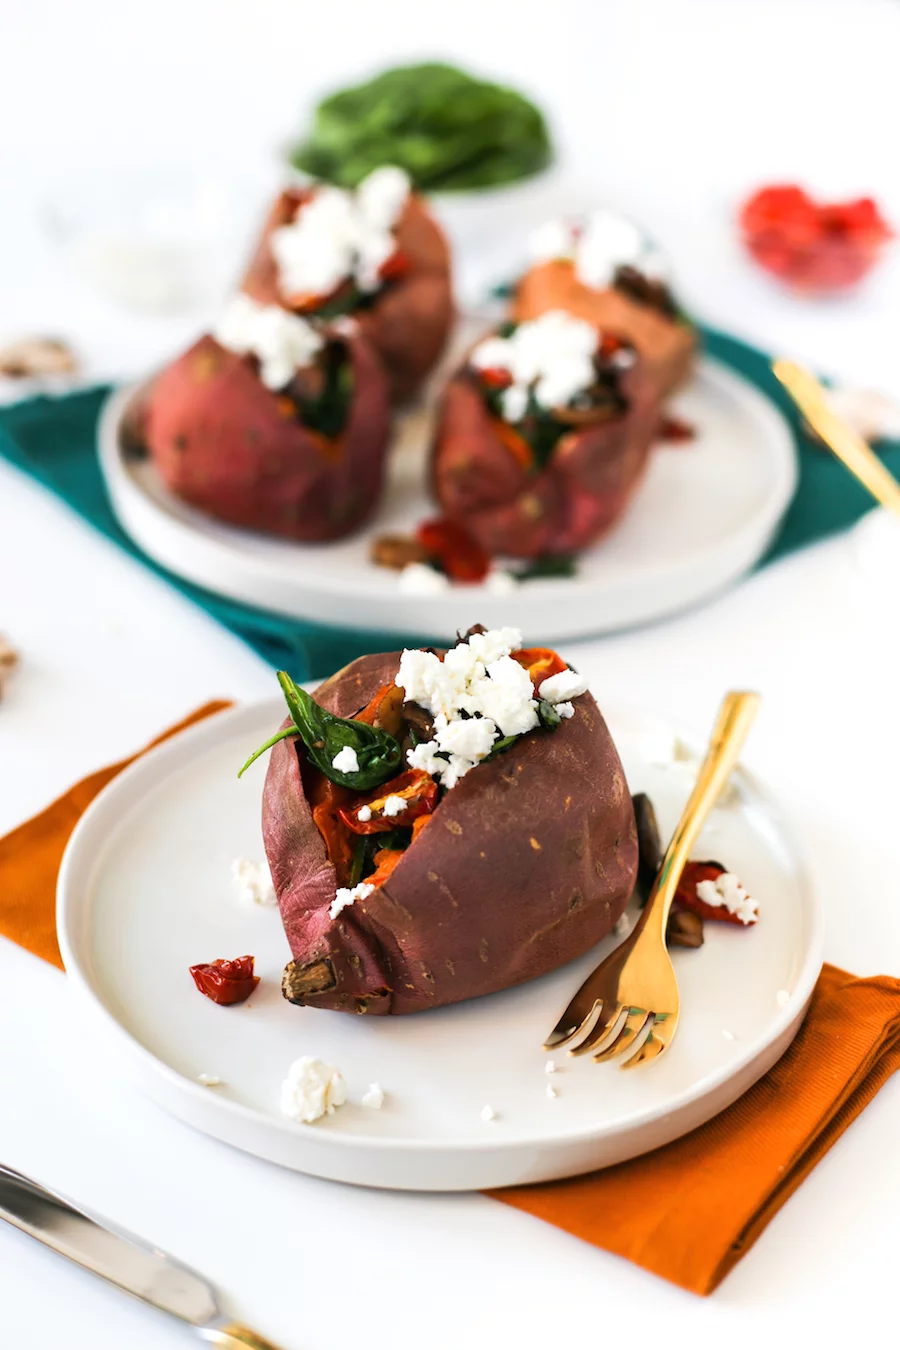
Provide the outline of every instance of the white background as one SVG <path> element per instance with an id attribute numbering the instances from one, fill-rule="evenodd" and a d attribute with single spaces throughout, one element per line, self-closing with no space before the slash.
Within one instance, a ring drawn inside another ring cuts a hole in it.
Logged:
<path id="1" fill-rule="evenodd" d="M 81 281 L 46 231 L 47 202 L 85 201 L 175 172 L 247 184 L 250 199 L 274 172 L 275 153 L 319 92 L 389 60 L 443 54 L 516 81 L 549 108 L 570 175 L 643 219 L 672 254 L 683 293 L 700 316 L 835 373 L 900 393 L 900 274 L 894 262 L 852 300 L 811 305 L 784 297 L 743 263 L 730 228 L 736 199 L 761 180 L 798 177 L 824 192 L 873 192 L 900 222 L 900 159 L 896 147 L 900 6 L 885 0 L 712 0 L 525 3 L 311 4 L 285 0 L 158 0 L 151 6 L 96 0 L 1 0 L 0 30 L 0 338 L 48 328 L 76 340 L 95 374 L 132 371 L 161 358 L 198 323 L 197 315 L 149 318 L 116 308 Z M 478 1197 L 431 1198 L 362 1192 L 301 1178 L 236 1154 L 170 1121 L 109 1074 L 69 1012 L 65 977 L 9 945 L 0 945 L 0 1159 L 44 1179 L 189 1260 L 221 1284 L 240 1313 L 291 1350 L 326 1350 L 378 1340 L 405 1347 L 518 1347 L 625 1342 L 696 1346 L 872 1337 L 894 1310 L 900 1087 L 891 1083 L 807 1182 L 712 1300 L 701 1302 L 534 1220 Z M 726 685 L 759 687 L 765 704 L 748 756 L 784 799 L 808 853 L 827 919 L 827 957 L 857 972 L 900 971 L 900 925 L 896 893 L 897 621 L 889 577 L 869 596 L 849 536 L 776 566 L 709 607 L 665 625 L 573 650 L 598 696 L 642 702 L 703 733 Z M 127 751 L 209 696 L 256 697 L 271 692 L 271 674 L 243 646 L 9 470 L 0 468 L 0 626 L 24 652 L 24 665 L 0 710 L 0 829 L 13 826 L 82 773 Z M 190 1338 L 11 1231 L 0 1229 L 0 1345 L 24 1350 L 177 1347 Z"/>

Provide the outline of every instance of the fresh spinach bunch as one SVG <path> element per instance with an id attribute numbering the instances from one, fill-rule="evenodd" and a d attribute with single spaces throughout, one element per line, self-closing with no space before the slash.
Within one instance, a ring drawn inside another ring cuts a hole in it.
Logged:
<path id="1" fill-rule="evenodd" d="M 285 671 L 279 671 L 277 677 L 285 698 L 293 725 L 282 728 L 254 753 L 239 772 L 239 777 L 259 756 L 283 739 L 299 735 L 305 746 L 308 759 L 330 780 L 349 789 L 364 790 L 376 787 L 397 773 L 403 763 L 400 743 L 390 734 L 359 721 L 337 717 L 319 706 L 305 690 L 298 686 Z M 351 772 L 334 769 L 333 760 L 347 746 L 356 752 L 359 768 Z"/>
<path id="2" fill-rule="evenodd" d="M 293 165 L 307 173 L 344 187 L 353 188 L 373 169 L 389 163 L 405 169 L 417 189 L 428 191 L 463 191 L 511 183 L 533 175 L 551 163 L 553 151 L 543 114 L 525 97 L 512 89 L 476 78 L 455 67 L 439 62 L 389 69 L 368 82 L 334 93 L 317 106 L 310 136 L 290 153 Z"/>

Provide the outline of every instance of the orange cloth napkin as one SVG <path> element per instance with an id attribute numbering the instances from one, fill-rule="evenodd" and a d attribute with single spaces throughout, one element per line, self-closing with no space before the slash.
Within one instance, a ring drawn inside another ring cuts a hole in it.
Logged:
<path id="1" fill-rule="evenodd" d="M 771 1071 L 725 1112 L 689 1135 L 642 1158 L 571 1180 L 490 1192 L 498 1200 L 532 1214 L 700 1295 L 710 1293 L 754 1242 L 776 1212 L 900 1064 L 900 982 L 888 977 L 860 979 L 826 964 L 821 973 L 805 1023 L 788 1051 Z M 79 817 L 102 788 L 137 755 L 84 778 L 39 815 L 0 840 L 0 933 L 61 968 L 54 923 L 56 878 L 63 851 Z M 220 702 L 204 706 L 158 740 L 228 705 Z"/>

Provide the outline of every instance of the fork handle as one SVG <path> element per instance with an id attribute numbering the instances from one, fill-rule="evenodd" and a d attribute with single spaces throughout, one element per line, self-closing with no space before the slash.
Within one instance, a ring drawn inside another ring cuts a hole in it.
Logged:
<path id="1" fill-rule="evenodd" d="M 707 753 L 699 771 L 695 785 L 672 837 L 647 904 L 645 926 L 656 929 L 664 943 L 669 912 L 685 864 L 704 824 L 736 763 L 758 709 L 760 696 L 752 692 L 731 691 L 723 699 Z"/>
<path id="2" fill-rule="evenodd" d="M 812 373 L 793 362 L 782 359 L 773 362 L 773 372 L 788 392 L 808 422 L 825 443 L 850 471 L 886 509 L 900 515 L 900 485 L 864 439 L 833 411 L 828 402 L 827 392 Z"/>

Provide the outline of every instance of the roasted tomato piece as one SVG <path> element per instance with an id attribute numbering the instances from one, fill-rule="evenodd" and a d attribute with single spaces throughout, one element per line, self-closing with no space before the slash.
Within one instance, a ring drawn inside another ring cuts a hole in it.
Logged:
<path id="1" fill-rule="evenodd" d="M 554 650 L 542 648 L 530 648 L 520 650 L 512 653 L 512 658 L 529 671 L 536 695 L 542 682 L 549 677 L 555 674 L 560 673 L 568 668 L 566 663 Z"/>
<path id="2" fill-rule="evenodd" d="M 697 885 L 704 881 L 715 881 L 726 873 L 727 869 L 716 861 L 699 862 L 689 861 L 685 865 L 673 902 L 673 906 L 684 908 L 706 920 L 727 922 L 742 927 L 752 926 L 757 920 L 756 915 L 745 920 L 724 905 L 712 905 L 701 899 L 697 893 Z"/>
<path id="3" fill-rule="evenodd" d="M 347 828 L 357 834 L 372 834 L 410 826 L 421 817 L 430 815 L 438 802 L 438 784 L 428 773 L 417 769 L 410 769 L 379 788 L 375 795 L 340 810 L 340 819 Z M 403 809 L 388 813 L 384 810 L 390 798 L 400 798 L 404 803 Z"/>
<path id="4" fill-rule="evenodd" d="M 410 270 L 411 260 L 403 251 L 398 249 L 386 259 L 379 269 L 379 276 L 386 281 L 396 279 L 403 276 Z"/>
<path id="5" fill-rule="evenodd" d="M 478 370 L 478 377 L 482 384 L 489 388 L 500 389 L 508 387 L 512 382 L 512 376 L 510 371 L 500 367 L 483 367 Z"/>
<path id="6" fill-rule="evenodd" d="M 490 572 L 491 556 L 458 524 L 442 518 L 421 523 L 417 531 L 417 539 L 451 579 L 459 582 L 478 583 Z"/>
<path id="7" fill-rule="evenodd" d="M 309 794 L 313 820 L 325 844 L 328 857 L 335 869 L 339 885 L 346 886 L 353 865 L 354 841 L 342 817 L 342 809 L 352 796 L 348 789 L 329 780 L 322 774 L 318 774 Z"/>
<path id="8" fill-rule="evenodd" d="M 376 867 L 376 871 L 366 878 L 366 882 L 376 888 L 380 887 L 389 877 L 396 866 L 406 853 L 404 849 L 382 849 L 375 853 L 374 860 Z"/>
<path id="9" fill-rule="evenodd" d="M 232 960 L 219 959 L 209 963 L 202 963 L 190 967 L 190 973 L 198 990 L 215 1003 L 226 1006 L 243 1002 L 252 994 L 259 982 L 259 977 L 254 975 L 254 956 L 246 955 Z"/>

